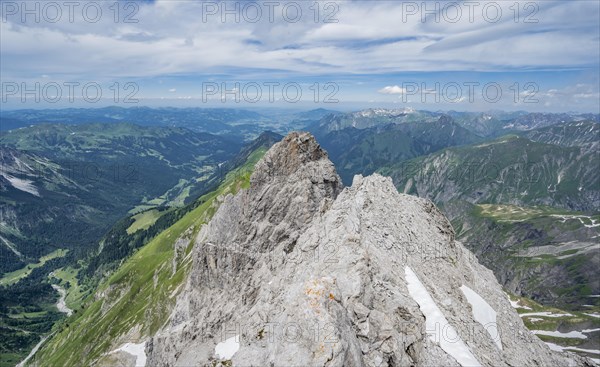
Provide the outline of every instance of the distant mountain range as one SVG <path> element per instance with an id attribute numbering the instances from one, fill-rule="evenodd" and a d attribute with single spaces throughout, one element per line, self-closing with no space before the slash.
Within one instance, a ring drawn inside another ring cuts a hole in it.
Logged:
<path id="1" fill-rule="evenodd" d="M 163 108 L 133 107 L 129 108 L 113 107 L 103 108 L 76 108 L 49 110 L 25 110 L 3 111 L 0 121 L 1 129 L 3 131 L 44 123 L 57 123 L 73 125 L 95 123 L 115 123 L 126 122 L 146 126 L 169 126 L 186 127 L 196 131 L 200 131 L 216 133 L 222 131 L 230 130 L 229 122 L 255 122 L 265 118 L 258 113 L 246 110 L 228 109 L 180 108 Z"/>
<path id="2" fill-rule="evenodd" d="M 301 128 L 329 114 L 338 112 L 332 110 L 318 109 L 307 111 L 265 110 L 259 112 L 241 109 L 219 108 L 190 108 L 107 107 L 103 108 L 84 108 L 29 110 L 17 110 L 1 111 L 0 116 L 0 132 L 43 124 L 56 124 L 75 125 L 99 123 L 109 124 L 122 123 L 129 123 L 149 127 L 177 127 L 184 128 L 197 132 L 204 132 L 224 136 L 228 136 L 232 139 L 250 141 L 257 137 L 264 131 L 271 131 L 282 133 Z"/>
<path id="3" fill-rule="evenodd" d="M 489 137 L 501 135 L 515 131 L 524 131 L 549 126 L 560 123 L 575 121 L 589 121 L 600 122 L 600 114 L 560 113 L 529 113 L 522 111 L 515 112 L 493 111 L 482 113 L 449 111 L 445 112 L 436 112 L 416 110 L 412 108 L 402 109 L 369 109 L 348 113 L 333 113 L 325 116 L 320 120 L 313 123 L 308 129 L 321 137 L 328 132 L 340 130 L 351 127 L 359 129 L 366 129 L 374 127 L 380 127 L 387 124 L 401 124 L 409 122 L 418 122 L 423 123 L 437 121 L 441 116 L 446 116 L 465 128 L 482 137 Z"/>
<path id="4" fill-rule="evenodd" d="M 435 202 L 442 203 L 458 199 L 462 199 L 475 203 L 503 203 L 519 205 L 546 205 L 574 210 L 593 210 L 600 207 L 600 171 L 596 169 L 600 164 L 600 157 L 597 152 L 590 152 L 587 142 L 584 147 L 548 144 L 541 141 L 534 141 L 518 135 L 508 135 L 497 139 L 476 144 L 447 149 L 426 156 L 380 168 L 381 172 L 386 173 L 393 177 L 400 191 L 430 198 Z M 599 125 L 595 123 L 576 123 L 586 130 L 593 129 L 597 134 Z M 534 137 L 540 138 L 544 136 L 535 132 Z"/>
<path id="5" fill-rule="evenodd" d="M 371 109 L 350 113 L 336 113 L 330 114 L 308 125 L 306 129 L 313 133 L 327 150 L 336 166 L 345 184 L 349 184 L 354 174 L 369 174 L 380 168 L 432 153 L 448 147 L 464 145 L 480 142 L 511 133 L 520 133 L 552 125 L 566 121 L 589 122 L 600 122 L 600 115 L 564 114 L 543 114 L 519 112 L 497 112 L 485 113 L 451 112 L 446 113 L 423 111 L 406 108 L 393 110 L 385 109 Z"/>
<path id="6" fill-rule="evenodd" d="M 423 111 L 408 107 L 400 109 L 369 109 L 347 113 L 320 108 L 307 111 L 294 111 L 267 109 L 250 110 L 226 108 L 191 108 L 105 107 L 103 108 L 90 108 L 7 110 L 0 113 L 0 132 L 46 123 L 56 123 L 73 125 L 95 123 L 116 123 L 125 122 L 145 126 L 183 127 L 194 131 L 242 137 L 248 140 L 259 135 L 262 131 L 269 130 L 281 133 L 294 129 L 306 129 L 321 136 L 325 133 L 352 127 L 359 129 L 378 127 L 388 124 L 398 124 L 410 122 L 433 122 L 444 116 L 451 117 L 455 122 L 476 134 L 483 137 L 498 136 L 513 131 L 521 131 L 544 127 L 563 122 L 576 121 L 600 121 L 600 114 L 560 113 L 539 113 L 492 111 L 483 113 L 448 111 Z"/>
<path id="7" fill-rule="evenodd" d="M 339 173 L 345 183 L 350 183 L 355 174 L 370 174 L 392 162 L 402 162 L 416 157 L 435 152 L 447 147 L 473 143 L 483 139 L 461 126 L 447 116 L 440 116 L 431 121 L 423 122 L 411 122 L 377 125 L 367 128 L 348 127 L 341 129 L 336 129 L 323 135 L 317 130 L 315 134 L 330 155 L 332 160 L 337 164 Z"/>

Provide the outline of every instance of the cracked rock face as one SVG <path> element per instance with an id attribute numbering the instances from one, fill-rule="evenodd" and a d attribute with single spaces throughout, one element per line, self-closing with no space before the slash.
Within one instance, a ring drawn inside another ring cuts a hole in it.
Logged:
<path id="1" fill-rule="evenodd" d="M 527 330 L 490 271 L 479 264 L 474 256 L 455 240 L 452 226 L 431 202 L 398 193 L 391 180 L 378 175 L 366 177 L 356 176 L 352 185 L 342 190 L 340 180 L 333 165 L 311 135 L 306 133 L 292 133 L 273 147 L 257 165 L 249 189 L 227 197 L 211 221 L 198 234 L 193 254 L 194 260 L 190 276 L 167 325 L 147 344 L 148 366 L 193 366 L 216 365 L 255 366 L 458 366 L 464 360 L 455 346 L 461 342 L 477 363 L 486 366 L 584 365 L 589 362 L 577 356 L 553 352 Z M 471 288 L 495 313 L 496 323 L 483 325 L 475 317 L 482 307 L 468 301 L 460 286 Z M 422 294 L 429 296 L 429 302 L 414 295 L 415 281 L 407 278 L 408 272 L 416 274 Z M 432 324 L 434 310 L 446 320 Z M 231 355 L 215 354 L 217 344 L 219 350 L 230 348 Z"/>

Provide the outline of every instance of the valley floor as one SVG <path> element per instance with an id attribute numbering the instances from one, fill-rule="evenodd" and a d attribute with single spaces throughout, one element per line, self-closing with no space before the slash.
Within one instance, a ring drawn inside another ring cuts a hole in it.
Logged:
<path id="1" fill-rule="evenodd" d="M 561 352 L 567 351 L 591 358 L 600 364 L 600 314 L 597 306 L 590 306 L 590 312 L 574 312 L 543 306 L 529 299 L 510 295 L 509 299 L 512 305 L 518 312 L 527 327 L 553 350 Z"/>

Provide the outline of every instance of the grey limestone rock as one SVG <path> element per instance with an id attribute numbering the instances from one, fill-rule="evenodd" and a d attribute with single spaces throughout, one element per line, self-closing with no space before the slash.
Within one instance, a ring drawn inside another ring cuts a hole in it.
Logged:
<path id="1" fill-rule="evenodd" d="M 344 189 L 332 163 L 309 133 L 292 133 L 273 147 L 257 165 L 249 189 L 227 196 L 210 223 L 203 227 L 195 241 L 191 274 L 167 325 L 154 336 L 147 346 L 148 366 L 203 366 L 207 365 L 260 366 L 460 366 L 457 356 L 442 347 L 444 339 L 461 340 L 479 364 L 486 366 L 572 366 L 593 363 L 571 354 L 553 352 L 525 327 L 491 272 L 478 263 L 475 257 L 456 240 L 450 223 L 431 202 L 397 192 L 391 180 L 378 175 L 366 177 L 356 176 L 352 185 Z M 412 270 L 448 323 L 426 325 L 426 304 L 410 295 L 406 269 Z M 496 312 L 496 324 L 484 325 L 475 320 L 473 306 L 461 290 L 461 286 L 468 286 Z M 233 337 L 235 354 L 224 357 L 215 353 L 215 346 Z"/>

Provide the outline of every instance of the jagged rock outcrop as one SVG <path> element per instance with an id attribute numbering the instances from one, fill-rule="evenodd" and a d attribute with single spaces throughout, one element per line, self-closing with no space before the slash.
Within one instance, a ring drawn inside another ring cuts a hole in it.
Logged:
<path id="1" fill-rule="evenodd" d="M 200 229 L 193 252 L 194 264 L 186 288 L 179 297 L 170 321 L 147 345 L 148 366 L 232 365 L 237 366 L 454 366 L 462 365 L 507 366 L 586 365 L 581 357 L 553 352 L 525 328 L 491 272 L 479 264 L 474 256 L 455 240 L 452 226 L 431 202 L 398 193 L 390 179 L 377 175 L 366 177 L 356 176 L 352 185 L 342 191 L 340 180 L 327 156 L 309 133 L 292 133 L 273 147 L 257 165 L 249 189 L 227 197 L 209 224 Z"/>

